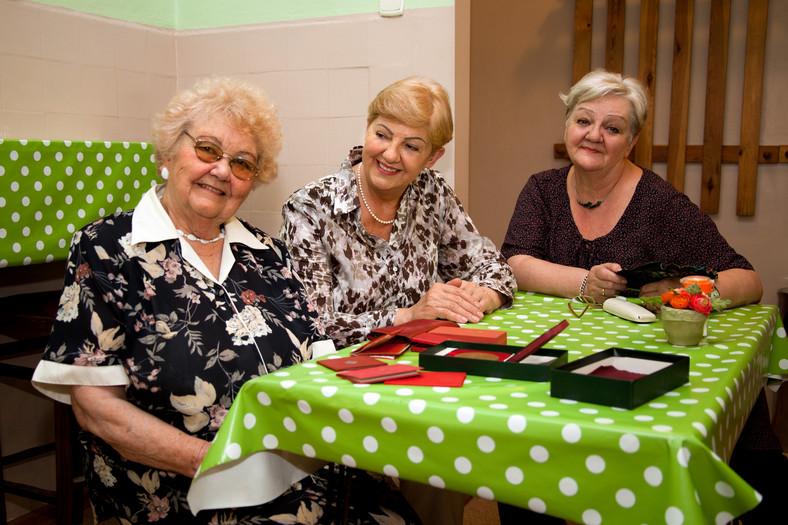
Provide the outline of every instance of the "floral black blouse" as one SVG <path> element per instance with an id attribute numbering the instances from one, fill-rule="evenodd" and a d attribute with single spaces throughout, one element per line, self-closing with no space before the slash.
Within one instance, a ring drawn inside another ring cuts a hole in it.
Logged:
<path id="1" fill-rule="evenodd" d="M 433 284 L 459 278 L 493 289 L 507 298 L 504 308 L 510 307 L 516 284 L 512 271 L 491 241 L 481 235 L 453 191 L 437 170 L 425 170 L 408 186 L 401 200 L 388 242 L 367 232 L 360 220 L 360 203 L 352 166 L 360 162 L 362 147 L 355 147 L 342 164 L 339 172 L 316 181 L 295 192 L 284 205 L 281 235 L 293 257 L 296 270 L 304 279 L 310 298 L 319 311 L 326 330 L 337 345 L 342 347 L 363 341 L 372 329 L 391 324 L 397 309 L 413 306 Z"/>
<path id="2" fill-rule="evenodd" d="M 126 385 L 127 401 L 189 434 L 211 442 L 241 385 L 252 378 L 311 358 L 316 348 L 330 344 L 299 280 L 292 271 L 291 258 L 282 242 L 235 218 L 224 225 L 226 234 L 220 282 L 208 277 L 188 243 L 182 242 L 157 199 L 155 187 L 145 195 L 135 211 L 117 213 L 92 223 L 73 235 L 62 297 L 48 347 L 33 379 L 39 390 L 67 402 L 69 384 Z M 124 523 L 296 523 L 299 513 L 318 524 L 326 506 L 325 471 L 304 479 L 279 498 L 258 508 L 202 512 L 193 517 L 185 498 L 192 479 L 125 460 L 98 437 L 83 431 L 81 436 L 86 452 L 86 473 L 92 504 L 99 520 L 117 516 Z"/>

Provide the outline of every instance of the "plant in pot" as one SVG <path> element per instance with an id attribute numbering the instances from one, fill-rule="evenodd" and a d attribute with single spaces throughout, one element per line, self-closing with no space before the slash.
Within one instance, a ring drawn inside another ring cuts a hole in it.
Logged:
<path id="1" fill-rule="evenodd" d="M 706 295 L 698 284 L 694 283 L 682 288 L 672 289 L 658 297 L 649 298 L 644 301 L 661 305 L 661 316 L 668 343 L 681 346 L 693 346 L 699 344 L 704 335 L 704 331 L 709 314 L 713 311 L 722 311 L 731 301 L 721 299 L 716 291 Z"/>

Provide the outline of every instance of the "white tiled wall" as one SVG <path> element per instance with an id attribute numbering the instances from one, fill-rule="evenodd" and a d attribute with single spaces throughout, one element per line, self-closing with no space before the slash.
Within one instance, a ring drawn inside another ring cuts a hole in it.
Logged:
<path id="1" fill-rule="evenodd" d="M 278 233 L 281 206 L 290 193 L 316 178 L 335 172 L 351 146 L 362 143 L 367 105 L 381 88 L 407 75 L 420 74 L 438 80 L 454 96 L 454 7 L 407 10 L 401 18 L 383 18 L 375 14 L 219 29 L 177 32 L 113 20 L 57 8 L 6 0 L 0 0 L 0 138 L 149 141 L 150 120 L 177 90 L 190 86 L 196 78 L 208 74 L 237 75 L 264 87 L 279 108 L 285 135 L 278 180 L 253 192 L 238 213 L 272 234 Z M 453 183 L 453 154 L 451 142 L 437 167 Z"/>

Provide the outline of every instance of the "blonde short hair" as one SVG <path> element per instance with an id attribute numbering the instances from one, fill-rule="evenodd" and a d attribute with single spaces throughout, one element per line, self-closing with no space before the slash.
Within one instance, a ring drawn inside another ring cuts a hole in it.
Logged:
<path id="1" fill-rule="evenodd" d="M 197 120 L 208 118 L 225 119 L 229 124 L 250 135 L 255 143 L 258 153 L 257 165 L 260 173 L 253 180 L 253 188 L 272 181 L 277 176 L 278 166 L 275 157 L 280 153 L 282 142 L 282 129 L 275 106 L 261 88 L 235 78 L 227 77 L 207 77 L 199 80 L 189 89 L 179 92 L 172 98 L 163 112 L 154 118 L 152 133 L 152 140 L 157 164 L 161 164 L 163 160 L 171 158 L 184 132 Z"/>
<path id="2" fill-rule="evenodd" d="M 637 136 L 643 128 L 647 113 L 649 100 L 645 86 L 637 79 L 608 71 L 604 69 L 597 69 L 588 73 L 573 86 L 567 94 L 559 95 L 566 106 L 566 116 L 568 120 L 577 105 L 584 102 L 601 98 L 609 95 L 622 97 L 630 102 L 631 108 L 629 122 L 633 137 Z"/>
<path id="3" fill-rule="evenodd" d="M 398 81 L 388 86 L 378 93 L 374 100 L 369 104 L 367 125 L 380 117 L 387 118 L 398 122 L 406 126 L 417 128 L 426 127 L 428 131 L 428 138 L 434 152 L 441 148 L 453 138 L 453 122 L 449 97 L 445 89 L 437 81 L 417 76 L 413 76 Z"/>

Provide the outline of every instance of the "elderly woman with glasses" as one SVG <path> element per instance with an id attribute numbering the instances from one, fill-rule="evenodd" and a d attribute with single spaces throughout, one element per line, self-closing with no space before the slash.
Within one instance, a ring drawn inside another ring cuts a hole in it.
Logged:
<path id="1" fill-rule="evenodd" d="M 81 432 L 90 498 L 98 521 L 114 518 L 123 523 L 328 523 L 336 512 L 347 510 L 354 523 L 375 523 L 373 515 L 395 514 L 410 522 L 419 522 L 400 494 L 389 489 L 388 480 L 361 472 L 329 467 L 299 481 L 274 500 L 260 506 L 191 513 L 186 497 L 189 486 L 234 398 L 244 382 L 334 350 L 333 343 L 326 338 L 300 281 L 293 276 L 291 259 L 284 244 L 233 215 L 253 188 L 276 177 L 282 130 L 274 107 L 261 89 L 231 78 L 208 78 L 175 96 L 154 123 L 153 144 L 164 184 L 149 189 L 134 210 L 116 213 L 86 226 L 73 236 L 61 302 L 48 346 L 33 378 L 35 386 L 55 399 L 72 404 Z"/>

